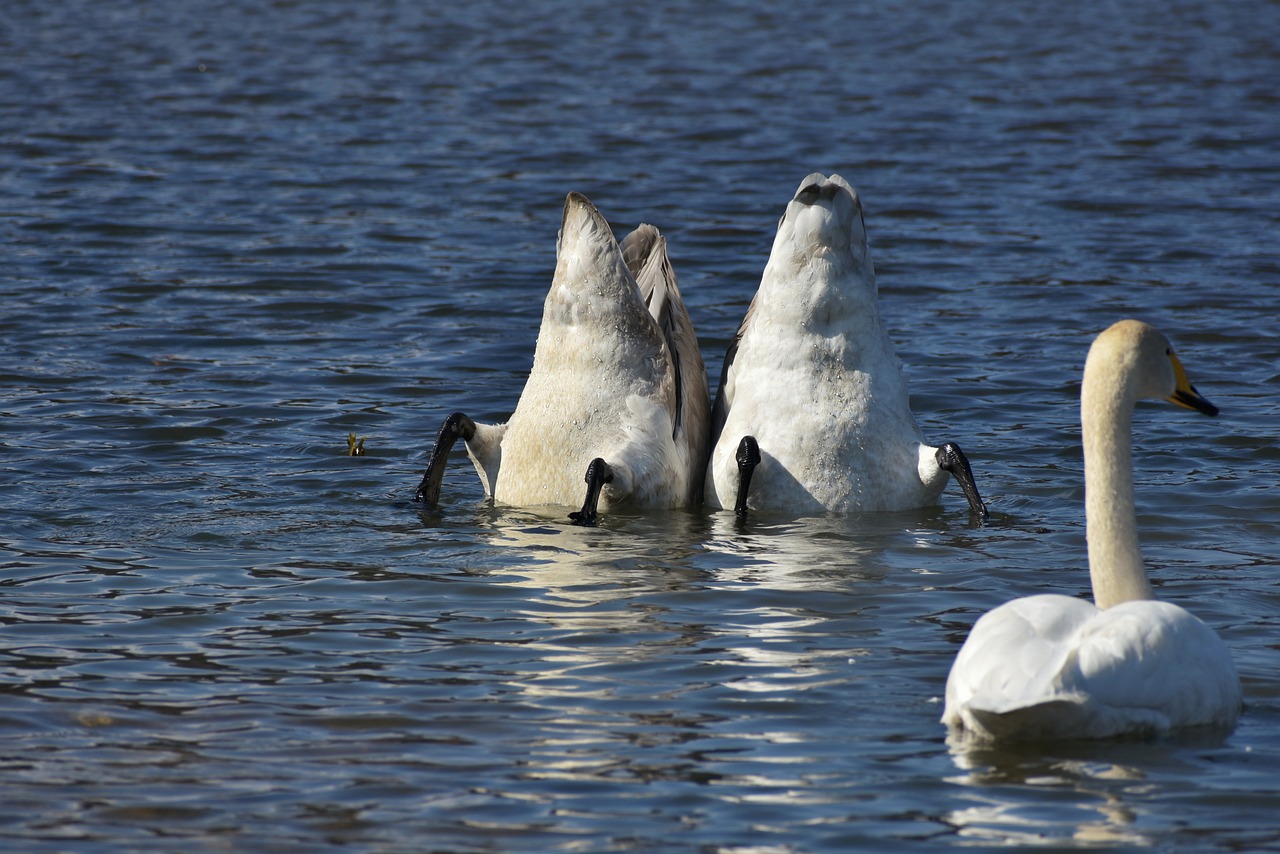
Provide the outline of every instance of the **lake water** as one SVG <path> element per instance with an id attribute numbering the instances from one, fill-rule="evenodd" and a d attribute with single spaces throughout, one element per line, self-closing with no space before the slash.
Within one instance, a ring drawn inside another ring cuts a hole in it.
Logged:
<path id="1" fill-rule="evenodd" d="M 841 852 L 1014 845 L 1202 851 L 1280 850 L 1280 446 L 1280 89 L 1280 5 L 1274 2 L 703 4 L 349 2 L 105 3 L 15 1 L 0 9 L 0 424 L 0 849 L 18 851 L 453 851 Z M 608 514 L 596 530 L 566 526 L 567 509 L 491 507 L 459 449 L 435 514 L 410 501 L 441 419 L 454 409 L 491 422 L 511 414 L 530 364 L 566 192 L 585 192 L 622 234 L 643 220 L 662 228 L 713 375 L 759 280 L 779 214 L 806 173 L 840 171 L 863 195 L 886 323 L 902 357 L 925 435 L 965 447 L 993 516 L 978 527 L 953 485 L 939 507 L 899 514 L 790 520 L 694 511 Z M 1242 676 L 1248 708 L 1232 734 L 972 753 L 948 743 L 938 720 L 948 666 L 977 615 L 1016 595 L 1087 590 L 1077 394 L 1091 336 L 1126 315 L 1160 325 L 1221 418 L 1145 403 L 1136 417 L 1136 465 L 1145 553 L 1160 595 L 1193 610 L 1228 641 Z M 348 433 L 365 437 L 366 456 L 346 456 Z"/>

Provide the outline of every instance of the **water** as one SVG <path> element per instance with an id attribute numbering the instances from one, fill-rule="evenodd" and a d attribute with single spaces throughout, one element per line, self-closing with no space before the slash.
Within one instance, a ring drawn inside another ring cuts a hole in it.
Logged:
<path id="1" fill-rule="evenodd" d="M 7 3 L 0 16 L 0 225 L 6 250 L 0 286 L 0 847 L 7 850 L 880 851 L 1012 844 L 1176 850 L 1279 850 L 1280 680 L 1276 679 L 1280 343 L 1275 334 L 1280 188 L 1280 5 L 1203 3 L 827 5 L 530 3 L 69 3 Z M 922 512 L 833 519 L 758 518 L 744 531 L 723 513 L 613 513 L 594 531 L 565 527 L 565 508 L 491 508 L 460 453 L 447 474 L 439 514 L 409 502 L 440 419 L 457 408 L 489 422 L 510 415 L 530 362 L 565 192 L 586 192 L 622 233 L 644 220 L 663 228 L 713 375 L 757 283 L 780 212 L 801 178 L 815 168 L 848 176 L 864 198 L 886 321 L 905 364 L 925 434 L 965 446 L 994 515 L 975 527 L 957 490 Z M 949 664 L 976 615 L 1015 595 L 1086 586 L 1076 394 L 1090 337 L 1122 316 L 1143 316 L 1171 334 L 1197 387 L 1224 410 L 1217 420 L 1152 404 L 1140 407 L 1136 454 L 1144 545 L 1160 595 L 1195 610 L 1232 646 L 1249 706 L 1232 734 L 976 753 L 949 746 L 937 719 Z M 345 456 L 347 434 L 366 437 L 364 457 Z"/>

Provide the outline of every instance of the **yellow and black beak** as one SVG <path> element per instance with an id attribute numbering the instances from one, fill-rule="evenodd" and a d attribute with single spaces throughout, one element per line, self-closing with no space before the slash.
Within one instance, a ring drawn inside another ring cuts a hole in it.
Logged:
<path id="1" fill-rule="evenodd" d="M 1219 412 L 1218 408 L 1198 393 L 1188 380 L 1184 369 L 1176 354 L 1170 349 L 1168 356 L 1173 366 L 1176 379 L 1176 387 L 1174 392 L 1167 400 L 1177 405 L 1200 412 L 1209 416 L 1216 416 Z"/>

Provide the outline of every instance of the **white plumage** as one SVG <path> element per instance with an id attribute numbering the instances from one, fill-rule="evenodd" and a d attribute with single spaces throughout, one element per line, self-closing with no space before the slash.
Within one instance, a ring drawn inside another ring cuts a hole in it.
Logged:
<path id="1" fill-rule="evenodd" d="M 909 509 L 934 504 L 952 473 L 957 475 L 975 512 L 985 514 L 966 460 L 954 444 L 940 449 L 925 445 L 909 405 L 909 396 L 900 365 L 879 314 L 874 269 L 869 255 L 861 202 L 844 178 L 813 173 L 804 179 L 782 217 L 761 283 L 726 358 L 712 421 L 713 447 L 704 494 L 710 507 L 811 513 Z M 758 451 L 758 465 L 747 459 Z"/>
<path id="2" fill-rule="evenodd" d="M 435 504 L 449 450 L 460 434 L 486 490 L 498 502 L 514 505 L 584 504 L 578 521 L 592 522 L 599 498 L 605 508 L 624 503 L 653 508 L 681 507 L 698 500 L 706 458 L 709 398 L 705 370 L 662 238 L 655 227 L 643 224 L 619 247 L 606 220 L 584 195 L 570 192 L 565 202 L 553 282 L 546 298 L 533 364 L 515 411 L 505 424 L 476 424 L 459 412 L 445 420 L 418 493 L 419 499 Z"/>
<path id="3" fill-rule="evenodd" d="M 947 682 L 943 723 L 981 739 L 1022 740 L 1148 735 L 1186 726 L 1234 724 L 1242 703 L 1241 688 L 1228 648 L 1210 628 L 1178 605 L 1154 600 L 1139 551 L 1133 498 L 1131 452 L 1131 416 L 1138 398 L 1162 398 L 1213 415 L 1218 411 L 1194 390 L 1163 334 L 1138 321 L 1121 321 L 1102 333 L 1091 348 L 1086 364 L 1081 404 L 1086 480 L 1086 516 L 1091 580 L 1096 604 L 1055 593 L 1011 600 L 980 618 L 957 656 Z"/>

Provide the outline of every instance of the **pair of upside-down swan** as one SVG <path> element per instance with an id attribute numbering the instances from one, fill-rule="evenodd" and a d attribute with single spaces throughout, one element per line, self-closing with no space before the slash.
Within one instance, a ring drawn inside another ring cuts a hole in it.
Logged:
<path id="1" fill-rule="evenodd" d="M 952 474 L 959 480 L 975 515 L 987 515 L 964 455 L 956 445 L 926 446 L 910 410 L 905 380 L 880 316 L 861 203 L 844 178 L 813 173 L 803 181 L 782 218 L 759 289 L 726 357 L 713 417 L 709 418 L 706 371 L 662 238 L 654 227 L 643 225 L 617 246 L 606 221 L 584 196 L 571 192 L 565 203 L 555 274 L 545 307 L 531 371 L 515 411 L 506 424 L 478 424 L 461 412 L 450 415 L 441 428 L 417 497 L 435 505 L 449 452 L 460 435 L 489 495 L 497 502 L 521 505 L 577 504 L 585 473 L 586 495 L 573 520 L 590 525 L 600 507 L 675 508 L 705 500 L 709 507 L 811 513 L 910 509 L 934 504 Z"/>
<path id="2" fill-rule="evenodd" d="M 1242 689 L 1227 647 L 1211 628 L 1177 605 L 1156 600 L 1144 568 L 1137 535 L 1131 456 L 1131 419 L 1138 398 L 1160 398 L 1214 416 L 1218 410 L 1194 390 L 1166 337 L 1148 324 L 1126 319 L 1099 334 L 1086 359 L 1081 396 L 1081 415 L 1085 473 L 1086 534 L 1093 603 L 1056 593 L 1017 598 L 985 614 L 975 624 L 952 666 L 946 685 L 943 724 L 976 740 L 1035 740 L 1154 735 L 1180 727 L 1233 725 L 1242 705 Z"/>

